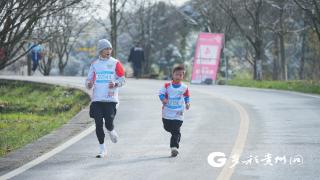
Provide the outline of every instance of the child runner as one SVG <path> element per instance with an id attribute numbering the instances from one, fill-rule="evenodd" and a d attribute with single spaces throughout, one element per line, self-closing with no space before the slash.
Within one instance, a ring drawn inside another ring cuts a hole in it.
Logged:
<path id="1" fill-rule="evenodd" d="M 189 97 L 190 97 L 188 88 L 185 84 L 181 82 L 184 78 L 185 70 L 183 66 L 178 66 L 173 69 L 172 82 L 165 83 L 165 84 L 160 90 L 159 97 L 163 104 L 162 111 L 162 119 L 164 127 L 166 131 L 171 133 L 170 145 L 171 151 L 171 156 L 175 158 L 178 154 L 179 144 L 181 136 L 180 129 L 183 122 L 184 109 L 186 108 L 188 110 L 190 107 L 190 101 Z"/>

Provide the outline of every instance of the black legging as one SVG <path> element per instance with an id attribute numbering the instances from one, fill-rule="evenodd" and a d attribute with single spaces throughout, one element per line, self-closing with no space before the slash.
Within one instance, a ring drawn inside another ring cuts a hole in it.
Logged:
<path id="1" fill-rule="evenodd" d="M 174 147 L 179 148 L 179 144 L 181 136 L 180 130 L 181 124 L 182 126 L 183 121 L 177 120 L 172 120 L 164 119 L 163 117 L 162 121 L 163 120 L 164 129 L 168 132 L 170 132 L 172 136 L 171 135 L 170 143 L 170 147 Z"/>
<path id="2" fill-rule="evenodd" d="M 114 128 L 113 121 L 115 117 L 116 113 L 116 103 L 112 102 L 92 102 L 90 108 L 90 113 L 93 118 L 94 118 L 96 127 L 96 133 L 98 140 L 100 144 L 103 144 L 104 142 L 105 135 L 103 127 L 103 118 L 105 122 L 105 126 L 107 130 L 112 131 Z"/>

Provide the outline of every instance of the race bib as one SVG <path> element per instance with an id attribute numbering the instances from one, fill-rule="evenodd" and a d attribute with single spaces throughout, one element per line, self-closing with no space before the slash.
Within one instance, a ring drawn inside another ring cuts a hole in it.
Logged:
<path id="1" fill-rule="evenodd" d="M 113 80 L 114 76 L 114 72 L 112 71 L 97 71 L 96 74 L 96 83 L 107 83 L 112 80 Z"/>
<path id="2" fill-rule="evenodd" d="M 171 109 L 175 109 L 182 108 L 181 99 L 181 97 L 170 98 L 169 96 L 168 100 L 167 107 Z"/>

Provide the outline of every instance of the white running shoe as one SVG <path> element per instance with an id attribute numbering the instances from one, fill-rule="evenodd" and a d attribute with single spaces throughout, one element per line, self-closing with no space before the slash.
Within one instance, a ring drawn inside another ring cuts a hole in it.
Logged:
<path id="1" fill-rule="evenodd" d="M 177 148 L 176 147 L 172 147 L 171 150 L 171 157 L 176 157 L 179 153 Z"/>
<path id="2" fill-rule="evenodd" d="M 110 131 L 107 131 L 110 137 L 110 138 L 113 143 L 117 143 L 118 135 L 116 131 L 114 130 Z"/>
<path id="3" fill-rule="evenodd" d="M 106 151 L 105 144 L 101 144 L 99 146 L 100 150 L 99 154 L 95 157 L 97 158 L 102 158 L 106 155 Z"/>

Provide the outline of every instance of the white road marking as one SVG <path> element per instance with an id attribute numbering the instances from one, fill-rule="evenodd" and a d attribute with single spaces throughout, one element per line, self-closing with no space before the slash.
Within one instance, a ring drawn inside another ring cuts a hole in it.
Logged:
<path id="1" fill-rule="evenodd" d="M 0 180 L 4 180 L 9 179 L 20 174 L 29 169 L 37 165 L 53 156 L 67 148 L 80 140 L 91 133 L 95 130 L 95 125 L 93 125 L 91 126 L 82 132 L 72 138 L 59 146 L 44 154 L 28 163 L 0 177 Z"/>

